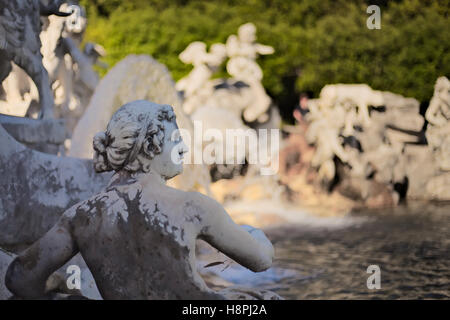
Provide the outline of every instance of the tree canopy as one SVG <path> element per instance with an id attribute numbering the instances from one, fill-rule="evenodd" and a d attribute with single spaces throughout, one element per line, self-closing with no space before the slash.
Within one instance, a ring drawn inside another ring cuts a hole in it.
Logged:
<path id="1" fill-rule="evenodd" d="M 450 25 L 448 21 L 449 0 L 399 0 L 395 1 L 379 0 L 300 0 L 296 1 L 278 0 L 211 0 L 80 0 L 81 4 L 86 7 L 89 22 L 85 40 L 96 42 L 104 46 L 108 54 L 104 59 L 110 67 L 130 53 L 149 54 L 167 66 L 176 80 L 186 75 L 192 68 L 180 61 L 177 56 L 192 41 L 204 41 L 209 45 L 216 42 L 224 43 L 230 34 L 236 34 L 238 27 L 245 22 L 253 22 L 257 28 L 257 42 L 275 47 L 275 54 L 257 58 L 264 72 L 263 84 L 282 111 L 287 116 L 297 100 L 299 91 L 311 91 L 316 97 L 323 86 L 330 83 L 366 83 L 378 90 L 386 90 L 416 98 L 422 102 L 428 101 L 433 93 L 433 86 L 438 76 L 450 76 Z M 368 4 L 378 4 L 381 9 L 381 29 L 369 30 L 365 24 L 369 15 L 366 11 Z"/>

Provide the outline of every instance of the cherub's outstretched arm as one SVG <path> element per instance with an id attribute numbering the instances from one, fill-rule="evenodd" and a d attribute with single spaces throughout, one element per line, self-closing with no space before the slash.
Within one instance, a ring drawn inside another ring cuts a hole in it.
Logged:
<path id="1" fill-rule="evenodd" d="M 45 298 L 45 285 L 48 278 L 52 273 L 58 269 L 74 256 L 78 251 L 76 244 L 71 234 L 68 217 L 63 215 L 56 225 L 49 230 L 44 236 L 15 258 L 8 268 L 5 279 L 5 283 L 8 289 L 15 295 L 21 298 L 32 299 L 40 299 Z"/>
<path id="2" fill-rule="evenodd" d="M 230 217 L 219 203 L 212 199 L 203 195 L 196 193 L 197 203 L 206 211 L 204 224 L 199 237 L 204 240 L 220 251 L 240 264 L 255 272 L 261 272 L 271 267 L 274 254 L 274 249 L 270 241 L 261 230 L 247 226 L 240 226 L 234 223 Z"/>

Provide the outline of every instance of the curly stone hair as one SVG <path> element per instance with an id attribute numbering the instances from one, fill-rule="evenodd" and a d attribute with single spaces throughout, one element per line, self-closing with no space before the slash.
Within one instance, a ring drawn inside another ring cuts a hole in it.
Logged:
<path id="1" fill-rule="evenodd" d="M 119 108 L 114 114 L 108 124 L 106 131 L 97 133 L 93 139 L 94 155 L 94 167 L 96 172 L 115 171 L 125 170 L 132 173 L 141 171 L 146 172 L 150 171 L 150 161 L 156 155 L 162 152 L 164 140 L 164 126 L 163 121 L 175 121 L 175 113 L 170 105 L 161 105 L 144 100 L 138 100 L 126 104 Z"/>

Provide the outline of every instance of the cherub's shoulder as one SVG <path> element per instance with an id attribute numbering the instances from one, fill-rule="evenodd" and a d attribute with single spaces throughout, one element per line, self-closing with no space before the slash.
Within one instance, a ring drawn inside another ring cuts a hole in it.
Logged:
<path id="1" fill-rule="evenodd" d="M 198 192 L 186 192 L 183 200 L 184 209 L 187 213 L 192 212 L 196 212 L 204 218 L 210 219 L 215 217 L 213 216 L 221 215 L 224 211 L 223 206 L 214 199 L 208 196 Z"/>
<path id="2" fill-rule="evenodd" d="M 210 197 L 199 192 L 193 191 L 189 191 L 191 192 L 185 192 L 183 199 L 184 203 L 191 204 L 198 204 L 209 207 L 212 206 L 212 207 L 216 206 L 220 206 L 220 204 L 214 199 Z"/>

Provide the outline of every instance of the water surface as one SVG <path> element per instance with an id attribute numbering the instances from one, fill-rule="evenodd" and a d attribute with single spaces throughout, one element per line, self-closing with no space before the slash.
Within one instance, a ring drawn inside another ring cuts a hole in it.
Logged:
<path id="1" fill-rule="evenodd" d="M 450 204 L 433 204 L 411 203 L 396 208 L 377 210 L 365 210 L 351 213 L 350 218 L 360 222 L 344 227 L 323 226 L 319 227 L 301 226 L 281 227 L 266 231 L 275 245 L 276 257 L 273 268 L 265 272 L 256 274 L 235 265 L 217 273 L 223 278 L 231 283 L 272 290 L 289 299 L 450 299 Z M 381 272 L 381 289 L 371 290 L 367 288 L 368 265 L 379 265 Z"/>

